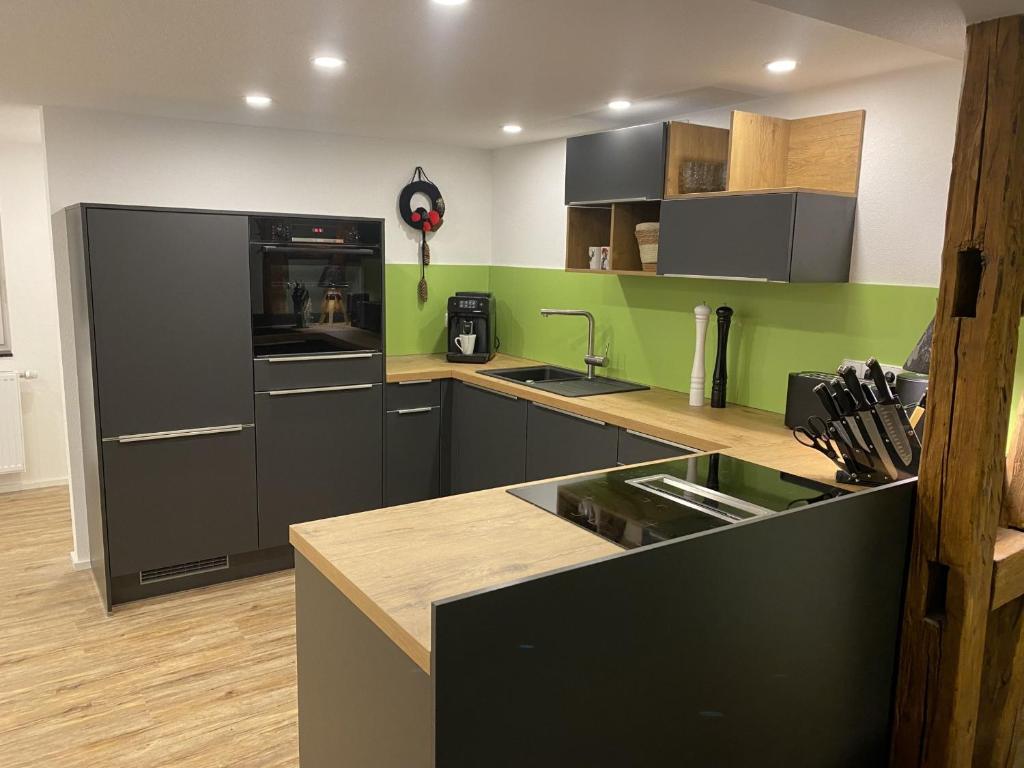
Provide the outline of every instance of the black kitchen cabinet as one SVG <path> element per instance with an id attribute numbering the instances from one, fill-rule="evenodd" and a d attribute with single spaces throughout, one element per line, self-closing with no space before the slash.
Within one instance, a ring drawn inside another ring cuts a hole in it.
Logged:
<path id="1" fill-rule="evenodd" d="M 667 132 L 666 124 L 659 122 L 569 138 L 566 147 L 565 204 L 637 199 L 659 200 L 663 197 Z"/>
<path id="2" fill-rule="evenodd" d="M 435 498 L 440 494 L 440 470 L 441 406 L 424 406 L 386 412 L 385 506 L 392 506 Z"/>
<path id="3" fill-rule="evenodd" d="M 256 417 L 259 517 L 259 547 L 265 548 L 288 544 L 288 525 L 377 508 L 383 504 L 383 397 L 381 384 L 358 384 L 309 389 L 257 392 L 256 397 Z"/>
<path id="4" fill-rule="evenodd" d="M 618 442 L 617 459 L 619 465 L 626 465 L 672 458 L 697 452 L 693 448 L 623 428 L 618 430 Z"/>
<path id="5" fill-rule="evenodd" d="M 799 192 L 724 195 L 666 200 L 661 204 L 658 274 L 669 275 L 785 282 L 848 282 L 849 276 L 856 198 L 842 195 Z"/>
<path id="6" fill-rule="evenodd" d="M 250 551 L 257 548 L 255 449 L 253 427 L 227 428 L 223 431 L 160 437 L 130 437 L 104 442 L 102 451 L 107 523 L 107 555 L 113 577 Z"/>
<path id="7" fill-rule="evenodd" d="M 524 482 L 527 447 L 527 401 L 518 398 L 455 381 L 452 392 L 451 429 L 451 493 L 456 494 Z"/>
<path id="8" fill-rule="evenodd" d="M 102 438 L 112 438 L 134 434 L 253 423 L 253 383 L 248 276 L 248 218 L 239 215 L 148 210 L 89 208 L 86 223 L 98 408 Z"/>
<path id="9" fill-rule="evenodd" d="M 530 481 L 612 467 L 616 465 L 617 449 L 617 428 L 600 421 L 558 410 L 541 404 L 530 403 L 528 414 L 526 480 Z"/>
<path id="10" fill-rule="evenodd" d="M 391 506 L 435 498 L 440 495 L 441 481 L 441 449 L 442 427 L 441 382 L 425 380 L 386 384 L 385 394 L 387 411 L 385 426 L 385 477 L 384 506 Z"/>

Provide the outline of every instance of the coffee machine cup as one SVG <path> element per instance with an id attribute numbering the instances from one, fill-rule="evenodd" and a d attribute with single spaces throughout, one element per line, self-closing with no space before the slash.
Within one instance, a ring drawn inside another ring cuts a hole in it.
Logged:
<path id="1" fill-rule="evenodd" d="M 474 353 L 476 342 L 476 334 L 461 334 L 455 338 L 455 345 L 463 355 L 470 355 Z"/>

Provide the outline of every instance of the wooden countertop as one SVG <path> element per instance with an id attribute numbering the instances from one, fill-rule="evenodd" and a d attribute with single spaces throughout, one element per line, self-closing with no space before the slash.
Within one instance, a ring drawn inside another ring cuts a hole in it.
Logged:
<path id="1" fill-rule="evenodd" d="M 291 526 L 290 542 L 424 670 L 430 672 L 432 602 L 621 553 L 619 547 L 506 493 L 504 489 L 494 489 Z M 480 370 L 527 366 L 535 362 L 500 354 L 485 366 L 448 363 L 441 354 L 388 358 L 387 382 L 451 378 L 514 395 L 706 451 L 716 451 L 828 482 L 834 482 L 834 467 L 827 459 L 796 443 L 780 415 L 733 405 L 725 409 L 691 408 L 686 395 L 661 389 L 581 398 L 565 398 L 483 375 Z"/>

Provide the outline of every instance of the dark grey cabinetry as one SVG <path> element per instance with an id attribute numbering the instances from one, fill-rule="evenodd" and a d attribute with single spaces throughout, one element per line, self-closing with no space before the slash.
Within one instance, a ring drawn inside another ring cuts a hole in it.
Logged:
<path id="1" fill-rule="evenodd" d="M 257 547 L 251 348 L 249 319 L 247 218 L 239 215 L 156 210 L 84 207 L 82 251 L 87 277 L 87 298 L 90 311 L 95 403 L 98 425 L 109 574 L 114 577 L 171 567 L 194 567 L 198 561 L 250 551 Z"/>
<path id="2" fill-rule="evenodd" d="M 441 383 L 437 381 L 389 383 L 386 391 L 385 482 L 384 505 L 391 506 L 434 498 L 440 494 L 441 478 L 441 438 L 442 432 Z"/>
<path id="3" fill-rule="evenodd" d="M 453 384 L 451 422 L 451 493 L 456 494 L 523 482 L 525 478 L 527 431 L 527 401 L 460 382 Z"/>
<path id="4" fill-rule="evenodd" d="M 654 123 L 569 138 L 566 147 L 565 204 L 605 201 L 643 199 L 657 200 L 663 197 L 665 167 L 666 123 Z"/>
<path id="5" fill-rule="evenodd" d="M 629 430 L 621 427 L 618 432 L 618 446 L 617 457 L 619 465 L 626 465 L 672 458 L 696 452 L 693 448 Z"/>
<path id="6" fill-rule="evenodd" d="M 269 391 L 256 393 L 256 413 L 259 503 L 259 544 L 262 549 L 288 543 L 288 525 L 375 508 L 382 506 L 383 405 L 382 386 L 379 382 L 328 387 Z"/>
<path id="7" fill-rule="evenodd" d="M 530 481 L 611 467 L 615 466 L 617 453 L 617 428 L 603 422 L 569 413 L 532 402 L 529 408 L 527 442 L 526 480 Z"/>
<path id="8" fill-rule="evenodd" d="M 797 192 L 697 197 L 662 201 L 658 273 L 664 275 L 731 278 L 785 282 L 847 282 L 849 277 L 856 198 L 839 195 Z"/>
<path id="9" fill-rule="evenodd" d="M 237 215 L 98 208 L 88 209 L 86 220 L 96 378 L 101 434 L 106 437 L 253 422 L 252 370 L 248 272 L 248 218 Z"/>
<path id="10" fill-rule="evenodd" d="M 111 574 L 116 576 L 256 550 L 257 542 L 254 431 L 251 426 L 157 439 L 132 439 L 105 442 L 103 448 L 108 555 Z"/>

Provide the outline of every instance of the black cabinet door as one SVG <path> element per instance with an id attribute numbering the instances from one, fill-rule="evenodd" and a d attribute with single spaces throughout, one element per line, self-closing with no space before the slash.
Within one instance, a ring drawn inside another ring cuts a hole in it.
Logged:
<path id="1" fill-rule="evenodd" d="M 247 218 L 239 215 L 89 208 L 87 215 L 88 254 L 101 435 L 107 437 L 234 424 L 253 423 L 253 386 L 249 298 Z"/>
<path id="2" fill-rule="evenodd" d="M 673 458 L 697 452 L 692 448 L 620 428 L 618 434 L 618 464 L 623 465 Z"/>
<path id="3" fill-rule="evenodd" d="M 288 543 L 288 525 L 376 508 L 382 505 L 383 479 L 383 405 L 382 386 L 366 384 L 323 388 L 305 391 L 287 390 L 277 394 L 270 392 L 256 394 L 256 419 L 259 508 L 259 544 L 262 549 Z"/>
<path id="4" fill-rule="evenodd" d="M 103 465 L 108 556 L 112 576 L 257 550 L 256 481 L 255 441 L 252 426 L 228 431 L 118 442 L 110 440 L 103 442 Z"/>
<path id="5" fill-rule="evenodd" d="M 453 386 L 451 422 L 452 477 L 451 492 L 455 494 L 524 482 L 525 478 L 527 427 L 527 401 L 487 390 L 456 381 Z"/>
<path id="6" fill-rule="evenodd" d="M 435 498 L 439 495 L 440 475 L 441 408 L 437 406 L 419 406 L 387 412 L 386 422 L 385 506 L 392 506 Z"/>
<path id="7" fill-rule="evenodd" d="M 658 262 L 658 274 L 740 278 L 789 282 L 796 199 L 796 193 L 735 195 L 662 201 Z"/>
<path id="8" fill-rule="evenodd" d="M 601 422 L 550 408 L 531 402 L 529 409 L 527 449 L 526 479 L 530 481 L 612 467 L 616 466 L 617 446 L 617 428 Z"/>
<path id="9" fill-rule="evenodd" d="M 566 146 L 565 204 L 588 202 L 639 199 L 662 199 L 664 188 L 666 128 L 663 122 L 568 138 Z"/>

